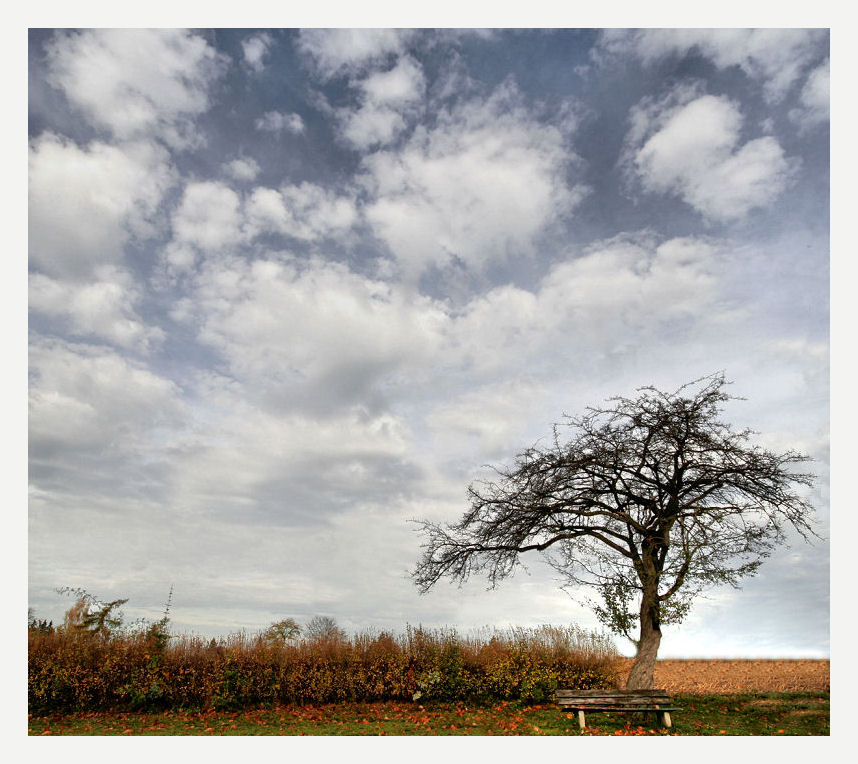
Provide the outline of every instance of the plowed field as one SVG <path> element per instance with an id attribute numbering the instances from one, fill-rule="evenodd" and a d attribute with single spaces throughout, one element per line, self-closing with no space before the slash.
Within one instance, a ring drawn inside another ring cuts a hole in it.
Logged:
<path id="1" fill-rule="evenodd" d="M 674 660 L 658 660 L 655 671 L 655 686 L 674 693 L 791 692 L 828 692 L 830 684 L 830 660 Z M 624 662 L 627 668 L 631 667 L 631 659 Z"/>

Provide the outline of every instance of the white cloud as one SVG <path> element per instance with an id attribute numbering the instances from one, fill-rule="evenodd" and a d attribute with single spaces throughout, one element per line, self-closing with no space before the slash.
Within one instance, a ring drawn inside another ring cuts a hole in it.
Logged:
<path id="1" fill-rule="evenodd" d="M 174 146 L 185 146 L 198 140 L 193 128 L 192 118 L 210 108 L 209 89 L 225 68 L 225 59 L 200 36 L 183 30 L 157 29 L 97 29 L 58 33 L 47 47 L 51 84 L 63 90 L 66 96 L 95 126 L 106 129 L 120 139 L 159 136 Z"/>
<path id="2" fill-rule="evenodd" d="M 379 63 L 392 54 L 402 53 L 408 39 L 414 31 L 389 29 L 301 29 L 298 44 L 299 49 L 310 58 L 316 70 L 323 79 L 329 79 L 338 75 L 359 73 L 369 65 Z"/>
<path id="3" fill-rule="evenodd" d="M 28 424 L 31 452 L 38 463 L 44 458 L 52 458 L 58 448 L 62 449 L 61 458 L 71 461 L 100 455 L 112 458 L 119 452 L 127 454 L 137 453 L 156 441 L 158 428 L 171 426 L 182 414 L 178 388 L 170 381 L 106 348 L 38 338 L 30 344 L 29 361 L 31 374 Z"/>
<path id="4" fill-rule="evenodd" d="M 660 242 L 647 236 L 622 236 L 593 245 L 583 257 L 572 259 L 555 267 L 543 281 L 540 291 L 543 313 L 557 317 L 574 318 L 590 341 L 611 336 L 620 337 L 628 330 L 645 333 L 657 328 L 665 322 L 692 316 L 713 297 L 717 251 L 711 243 L 693 237 L 672 239 Z"/>
<path id="5" fill-rule="evenodd" d="M 163 274 L 170 279 L 194 272 L 201 261 L 216 258 L 226 259 L 244 254 L 255 238 L 269 234 L 288 236 L 310 242 L 341 238 L 347 235 L 359 221 L 355 199 L 350 195 L 342 195 L 311 183 L 284 186 L 279 189 L 256 187 L 246 194 L 241 194 L 222 182 L 206 181 L 188 184 L 172 216 L 172 238 L 162 251 Z"/>
<path id="6" fill-rule="evenodd" d="M 799 29 L 676 29 L 608 30 L 601 35 L 600 50 L 615 55 L 634 54 L 646 63 L 671 55 L 685 55 L 694 48 L 720 68 L 738 66 L 750 77 L 762 82 L 766 99 L 771 102 L 780 102 L 818 54 L 820 44 L 825 38 L 825 30 Z"/>
<path id="7" fill-rule="evenodd" d="M 421 102 L 425 87 L 425 80 L 421 66 L 412 57 L 402 57 L 391 70 L 374 72 L 356 84 L 361 92 L 361 103 L 356 109 L 346 108 L 335 110 L 340 123 L 341 136 L 356 149 L 364 150 L 377 145 L 387 145 L 407 127 L 406 117 L 416 114 L 415 107 Z"/>
<path id="8" fill-rule="evenodd" d="M 174 279 L 183 274 L 192 273 L 201 255 L 195 247 L 187 243 L 173 240 L 167 244 L 161 254 L 163 269 L 156 281 L 156 286 L 160 288 L 166 284 L 163 278 Z"/>
<path id="9" fill-rule="evenodd" d="M 528 376 L 511 376 L 499 382 L 489 382 L 452 399 L 443 401 L 426 415 L 426 425 L 432 433 L 434 446 L 452 459 L 473 460 L 475 455 L 489 456 L 493 459 L 507 459 L 523 447 L 526 441 L 523 435 L 542 419 L 540 415 L 547 393 L 545 384 Z M 556 416 L 556 412 L 550 412 L 549 416 Z"/>
<path id="10" fill-rule="evenodd" d="M 470 301 L 450 328 L 448 351 L 469 368 L 472 380 L 495 381 L 497 373 L 536 375 L 545 383 L 558 379 L 566 386 L 570 372 L 577 368 L 588 369 L 596 360 L 615 355 L 632 355 L 638 346 L 653 342 L 666 327 L 697 327 L 696 317 L 717 297 L 717 281 L 713 273 L 717 250 L 708 242 L 688 237 L 659 242 L 651 235 L 622 236 L 592 245 L 582 256 L 572 257 L 552 268 L 534 292 L 510 286 L 497 287 Z M 719 315 L 707 312 L 707 324 L 716 325 Z"/>
<path id="11" fill-rule="evenodd" d="M 557 126 L 538 122 L 513 86 L 503 85 L 486 101 L 472 101 L 438 113 L 437 125 L 431 129 L 418 129 L 400 150 L 378 152 L 365 158 L 366 182 L 372 197 L 365 210 L 376 235 L 388 245 L 411 279 L 432 264 L 443 266 L 456 257 L 478 270 L 490 262 L 529 253 L 535 237 L 571 211 L 584 195 L 582 186 L 567 186 L 566 173 L 576 159 L 567 146 L 567 125 Z"/>
<path id="12" fill-rule="evenodd" d="M 410 56 L 406 56 L 399 59 L 392 69 L 385 71 L 378 71 L 371 74 L 358 84 L 368 100 L 376 104 L 394 105 L 408 104 L 420 98 L 425 88 L 425 79 L 421 65 Z"/>
<path id="13" fill-rule="evenodd" d="M 305 126 L 302 117 L 296 113 L 286 113 L 275 111 L 269 111 L 255 121 L 255 126 L 257 130 L 274 133 L 289 132 L 293 134 L 300 134 L 304 132 Z"/>
<path id="14" fill-rule="evenodd" d="M 661 334 L 697 330 L 701 313 L 712 331 L 719 332 L 720 312 L 712 309 L 718 294 L 714 263 L 720 255 L 714 245 L 692 238 L 659 242 L 652 236 L 629 236 L 604 242 L 552 268 L 534 292 L 508 285 L 492 289 L 456 310 L 415 294 L 406 286 L 367 279 L 338 264 L 290 259 L 205 261 L 195 276 L 191 293 L 175 307 L 173 317 L 197 328 L 199 341 L 216 350 L 254 404 L 276 411 L 314 411 L 327 417 L 356 406 L 383 412 L 405 400 L 446 401 L 434 419 L 445 422 L 467 402 L 467 389 L 495 389 L 495 408 L 503 409 L 498 390 L 506 390 L 512 379 L 538 378 L 543 386 L 567 385 L 571 367 L 589 368 L 606 358 L 631 355 L 640 344 L 658 342 Z M 504 434 L 487 432 L 479 437 L 487 442 Z"/>
<path id="15" fill-rule="evenodd" d="M 824 63 L 810 72 L 800 94 L 800 106 L 790 111 L 789 115 L 791 119 L 799 124 L 802 130 L 806 131 L 829 120 L 830 112 L 830 62 L 828 58 Z"/>
<path id="16" fill-rule="evenodd" d="M 226 163 L 223 167 L 224 172 L 233 179 L 239 181 L 253 181 L 258 175 L 261 169 L 258 163 L 253 158 L 239 158 Z"/>
<path id="17" fill-rule="evenodd" d="M 249 37 L 242 41 L 242 50 L 246 64 L 254 71 L 258 73 L 264 70 L 265 66 L 264 60 L 273 41 L 271 35 L 267 33 L 263 33 Z"/>
<path id="18" fill-rule="evenodd" d="M 92 280 L 82 283 L 55 280 L 41 274 L 31 274 L 29 280 L 29 308 L 49 316 L 68 319 L 67 329 L 72 335 L 101 338 L 124 348 L 146 352 L 164 339 L 164 332 L 158 328 L 147 326 L 135 312 L 134 307 L 140 298 L 140 291 L 128 273 L 104 267 Z"/>
<path id="19" fill-rule="evenodd" d="M 365 105 L 356 110 L 342 110 L 338 112 L 339 116 L 343 123 L 341 129 L 342 137 L 356 149 L 364 150 L 376 146 L 389 144 L 408 126 L 403 116 L 396 110 L 386 107 Z"/>
<path id="20" fill-rule="evenodd" d="M 438 328 L 445 316 L 428 299 L 415 296 L 386 284 L 355 275 L 342 266 L 314 261 L 300 268 L 297 262 L 257 261 L 251 264 L 212 265 L 200 274 L 191 304 L 182 309 L 200 328 L 200 340 L 220 351 L 235 376 L 278 400 L 280 405 L 317 407 L 325 400 L 333 413 L 339 406 L 365 402 L 380 391 L 385 378 L 418 359 L 433 355 L 439 341 Z"/>
<path id="21" fill-rule="evenodd" d="M 742 116 L 736 104 L 723 96 L 702 95 L 694 88 L 681 85 L 661 100 L 645 99 L 630 114 L 632 127 L 626 140 L 624 159 L 627 169 L 638 177 L 645 191 L 675 194 L 707 217 L 716 220 L 739 219 L 752 209 L 770 205 L 790 183 L 796 169 L 796 162 L 787 158 L 775 138 L 767 136 L 740 144 Z"/>
<path id="22" fill-rule="evenodd" d="M 680 325 L 696 332 L 702 320 L 719 336 L 730 332 L 718 324 L 716 262 L 721 253 L 706 241 L 638 236 L 610 240 L 554 268 L 533 292 L 509 286 L 495 288 L 456 311 L 399 285 L 370 280 L 338 265 L 315 260 L 206 261 L 176 317 L 197 328 L 198 340 L 218 353 L 230 376 L 201 375 L 193 386 L 195 430 L 170 453 L 176 468 L 176 504 L 233 513 L 264 512 L 270 517 L 284 494 L 290 496 L 290 517 L 299 517 L 313 501 L 316 513 L 335 510 L 346 497 L 391 497 L 421 479 L 443 480 L 430 488 L 434 495 L 456 494 L 471 476 L 463 474 L 472 465 L 509 456 L 509 451 L 541 436 L 569 400 L 572 381 L 587 379 L 598 360 L 618 353 L 633 358 L 639 346 L 667 342 Z"/>
<path id="23" fill-rule="evenodd" d="M 237 245 L 242 239 L 241 223 L 242 219 L 239 195 L 225 184 L 207 181 L 187 184 L 182 199 L 172 218 L 172 225 L 175 243 L 194 246 L 203 251 L 215 253 L 227 250 Z"/>
<path id="24" fill-rule="evenodd" d="M 340 510 L 344 502 L 352 503 L 388 488 L 391 481 L 404 475 L 395 466 L 407 456 L 409 435 L 405 422 L 388 413 L 368 414 L 358 409 L 334 410 L 325 418 L 298 412 L 277 412 L 253 403 L 253 391 L 232 380 L 210 374 L 199 377 L 194 390 L 198 402 L 194 408 L 194 431 L 172 449 L 171 456 L 178 466 L 173 481 L 175 502 L 184 508 L 226 513 L 227 517 L 255 511 L 272 520 L 282 511 L 284 498 L 290 505 L 285 520 L 304 524 Z"/>
<path id="25" fill-rule="evenodd" d="M 285 186 L 278 190 L 263 188 L 256 188 L 247 201 L 246 211 L 250 235 L 268 232 L 275 232 L 306 240 L 315 240 L 343 234 L 356 224 L 358 215 L 354 199 L 348 196 L 339 196 L 335 192 L 310 183 L 303 183 L 299 185 Z"/>
<path id="26" fill-rule="evenodd" d="M 415 294 L 405 286 L 378 282 L 350 272 L 344 266 L 314 261 L 301 266 L 298 261 L 210 262 L 200 271 L 193 294 L 179 307 L 175 317 L 199 327 L 199 339 L 219 352 L 235 379 L 276 408 L 317 408 L 325 400 L 329 413 L 356 405 L 385 410 L 397 399 L 455 400 L 462 389 L 499 385 L 498 379 L 537 378 L 547 385 L 567 383 L 570 366 L 585 365 L 612 354 L 631 354 L 640 343 L 654 341 L 667 326 L 669 334 L 698 327 L 697 315 L 711 307 L 718 294 L 714 263 L 719 253 L 712 244 L 697 239 L 674 239 L 660 243 L 652 237 L 640 236 L 610 240 L 553 268 L 534 292 L 511 286 L 496 287 L 456 310 Z M 706 325 L 718 332 L 719 313 L 708 309 Z"/>
<path id="27" fill-rule="evenodd" d="M 163 197 L 174 179 L 163 152 L 149 144 L 137 143 L 114 147 L 95 141 L 85 148 L 46 132 L 31 143 L 29 157 L 29 249 L 31 262 L 52 276 L 86 278 L 98 265 L 116 263 L 123 259 L 123 247 L 133 236 L 142 237 L 156 233 L 158 226 L 156 214 Z"/>

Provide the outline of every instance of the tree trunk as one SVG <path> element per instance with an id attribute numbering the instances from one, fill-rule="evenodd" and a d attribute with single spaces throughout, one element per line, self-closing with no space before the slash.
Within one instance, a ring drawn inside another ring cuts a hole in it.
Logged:
<path id="1" fill-rule="evenodd" d="M 641 622 L 637 653 L 626 684 L 626 689 L 652 689 L 654 680 L 654 670 L 661 639 L 661 632 L 657 598 L 652 594 L 645 594 L 641 603 L 640 618 Z"/>

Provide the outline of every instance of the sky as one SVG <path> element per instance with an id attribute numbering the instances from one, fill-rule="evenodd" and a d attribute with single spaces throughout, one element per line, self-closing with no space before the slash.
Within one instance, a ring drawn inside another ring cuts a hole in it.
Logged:
<path id="1" fill-rule="evenodd" d="M 793 539 L 739 589 L 711 589 L 680 626 L 665 627 L 661 657 L 828 657 L 829 650 L 829 35 L 825 29 L 403 29 L 29 30 L 28 605 L 57 622 L 71 603 L 55 589 L 80 586 L 105 601 L 127 596 L 126 619 L 159 617 L 172 586 L 172 629 L 209 636 L 260 629 L 281 618 L 333 617 L 344 629 L 403 631 L 406 624 L 468 629 L 552 624 L 600 629 L 582 591 L 566 591 L 538 556 L 494 591 L 476 577 L 461 588 L 445 582 L 421 597 L 410 579 L 423 543 L 414 520 L 456 521 L 467 507 L 467 484 L 551 432 L 552 422 L 647 384 L 668 390 L 720 370 L 733 382 L 727 420 L 757 430 L 760 445 L 809 454 L 819 481 L 810 494 L 823 540 Z"/>

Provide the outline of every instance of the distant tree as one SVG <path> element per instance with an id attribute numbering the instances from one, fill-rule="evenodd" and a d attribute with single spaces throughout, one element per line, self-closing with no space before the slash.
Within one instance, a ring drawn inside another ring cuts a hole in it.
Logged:
<path id="1" fill-rule="evenodd" d="M 163 614 L 159 620 L 152 623 L 148 626 L 145 632 L 147 640 L 149 641 L 156 654 L 162 652 L 166 647 L 171 637 L 169 633 L 169 623 L 170 619 L 169 614 L 172 605 L 173 585 L 171 585 Z"/>
<path id="2" fill-rule="evenodd" d="M 346 634 L 344 630 L 337 625 L 335 619 L 327 616 L 314 616 L 307 624 L 304 630 L 305 636 L 311 641 L 341 641 L 346 639 Z"/>
<path id="3" fill-rule="evenodd" d="M 34 612 L 33 608 L 29 607 L 28 610 L 28 632 L 45 633 L 50 633 L 54 631 L 53 622 L 42 619 L 37 619 Z"/>
<path id="4" fill-rule="evenodd" d="M 122 626 L 122 615 L 118 610 L 128 599 L 119 599 L 109 602 L 102 602 L 82 588 L 64 587 L 56 590 L 61 594 L 68 594 L 76 596 L 75 604 L 66 612 L 62 629 L 66 631 L 88 634 L 94 636 L 109 637 L 111 633 Z"/>
<path id="5" fill-rule="evenodd" d="M 265 631 L 263 635 L 267 640 L 277 643 L 285 643 L 298 638 L 301 633 L 301 627 L 293 618 L 288 618 L 272 623 Z"/>
<path id="6" fill-rule="evenodd" d="M 599 620 L 608 628 L 631 639 L 638 651 L 626 687 L 651 688 L 663 624 L 680 623 L 702 588 L 725 583 L 738 588 L 740 579 L 754 573 L 776 545 L 786 542 L 784 528 L 792 526 L 805 540 L 815 534 L 810 525 L 813 508 L 794 488 L 813 485 L 814 475 L 792 471 L 809 457 L 794 452 L 774 453 L 751 443 L 752 430 L 736 431 L 718 419 L 724 403 L 734 398 L 726 393 L 722 373 L 686 384 L 670 394 L 645 386 L 636 398 L 613 397 L 606 408 L 588 408 L 585 415 L 554 426 L 553 442 L 547 446 L 534 445 L 521 453 L 510 467 L 494 468 L 498 478 L 469 486 L 470 508 L 458 523 L 444 526 L 425 521 L 419 524 L 428 541 L 413 575 L 420 592 L 426 592 L 444 576 L 462 583 L 474 572 L 485 572 L 492 587 L 515 571 L 523 552 L 540 551 L 569 585 L 595 587 L 600 601 L 591 604 Z M 560 428 L 568 428 L 571 437 L 562 441 Z"/>

